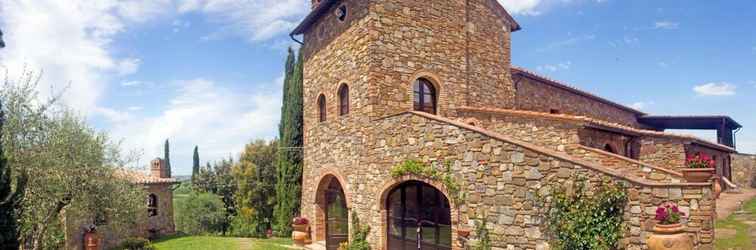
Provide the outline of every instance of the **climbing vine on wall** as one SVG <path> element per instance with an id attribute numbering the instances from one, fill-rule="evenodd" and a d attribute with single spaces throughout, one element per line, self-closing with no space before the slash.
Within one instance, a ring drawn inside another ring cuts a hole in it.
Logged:
<path id="1" fill-rule="evenodd" d="M 552 194 L 546 202 L 545 215 L 549 231 L 552 237 L 554 248 L 567 250 L 600 249 L 616 249 L 617 245 L 623 234 L 623 212 L 627 199 L 626 188 L 622 184 L 607 180 L 603 180 L 599 183 L 590 183 L 586 178 L 573 178 L 571 185 L 557 184 L 551 184 L 550 189 Z M 585 186 L 589 183 L 590 187 Z"/>
<path id="2" fill-rule="evenodd" d="M 391 170 L 392 177 L 396 178 L 408 175 L 415 175 L 424 177 L 432 180 L 441 182 L 445 187 L 449 193 L 454 204 L 458 205 L 466 198 L 466 193 L 461 190 L 461 185 L 456 182 L 452 173 L 450 162 L 446 162 L 442 171 L 415 160 L 407 160 L 400 164 L 395 166 Z"/>
<path id="3" fill-rule="evenodd" d="M 475 231 L 478 239 L 476 243 L 472 245 L 472 250 L 491 250 L 492 248 L 491 242 L 487 225 L 487 221 L 484 216 L 478 221 L 476 221 L 476 226 Z"/>

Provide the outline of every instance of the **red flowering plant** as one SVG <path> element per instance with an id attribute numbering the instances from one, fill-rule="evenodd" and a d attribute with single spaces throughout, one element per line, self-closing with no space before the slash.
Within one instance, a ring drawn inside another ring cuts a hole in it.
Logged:
<path id="1" fill-rule="evenodd" d="M 696 154 L 693 156 L 688 156 L 686 159 L 686 164 L 688 168 L 715 168 L 715 161 L 709 156 L 705 154 Z"/>
<path id="2" fill-rule="evenodd" d="M 657 208 L 655 218 L 660 224 L 665 225 L 669 225 L 676 224 L 680 223 L 681 219 L 685 217 L 685 213 L 679 210 L 679 208 L 676 204 L 672 203 L 666 203 L 661 205 Z"/>
<path id="3" fill-rule="evenodd" d="M 309 224 L 309 220 L 303 217 L 295 217 L 293 220 L 293 224 L 296 225 L 305 225 Z"/>

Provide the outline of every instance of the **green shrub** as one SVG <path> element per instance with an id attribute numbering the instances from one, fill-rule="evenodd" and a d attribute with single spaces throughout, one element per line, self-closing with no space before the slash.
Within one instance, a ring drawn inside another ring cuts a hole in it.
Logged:
<path id="1" fill-rule="evenodd" d="M 208 234 L 221 232 L 226 221 L 226 210 L 223 201 L 216 195 L 209 193 L 198 193 L 192 192 L 189 196 L 178 208 L 179 209 L 178 216 L 176 220 L 176 225 L 178 230 L 191 235 Z"/>
<path id="2" fill-rule="evenodd" d="M 352 214 L 352 227 L 353 229 L 350 242 L 344 242 L 339 245 L 338 250 L 369 250 L 371 249 L 367 239 L 370 230 L 369 226 L 362 226 L 356 213 L 354 211 Z"/>
<path id="3" fill-rule="evenodd" d="M 583 178 L 575 178 L 572 185 L 566 187 L 560 184 L 552 184 L 551 189 L 552 193 L 551 200 L 547 202 L 545 219 L 547 220 L 548 227 L 554 241 L 554 249 L 577 250 L 600 249 L 598 250 L 615 249 L 623 234 L 623 210 L 627 201 L 627 195 L 624 186 L 609 180 L 604 180 L 599 183 L 591 183 Z M 590 188 L 586 188 L 586 184 L 591 184 Z"/>
<path id="4" fill-rule="evenodd" d="M 151 245 L 149 241 L 147 239 L 135 237 L 136 238 L 128 238 L 121 242 L 117 247 L 113 249 L 117 250 L 152 250 L 154 249 Z"/>

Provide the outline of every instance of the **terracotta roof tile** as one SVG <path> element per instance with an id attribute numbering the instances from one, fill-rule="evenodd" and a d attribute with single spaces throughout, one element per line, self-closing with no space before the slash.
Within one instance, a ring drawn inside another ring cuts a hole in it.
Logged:
<path id="1" fill-rule="evenodd" d="M 631 133 L 651 136 L 670 137 L 693 140 L 695 143 L 730 152 L 736 152 L 736 150 L 730 147 L 720 144 L 708 141 L 694 136 L 681 134 L 641 129 L 597 119 L 584 116 L 578 116 L 563 114 L 553 114 L 541 112 L 520 110 L 488 108 L 466 107 L 460 107 L 459 109 L 464 111 L 483 112 L 492 113 L 507 114 L 538 117 L 552 119 L 559 119 L 572 121 L 583 122 L 592 125 L 597 125 L 612 128 Z"/>
<path id="2" fill-rule="evenodd" d="M 173 178 L 160 178 L 145 174 L 137 171 L 132 170 L 118 169 L 114 174 L 116 178 L 121 178 L 126 179 L 133 183 L 138 184 L 169 184 L 178 183 L 180 182 Z"/>

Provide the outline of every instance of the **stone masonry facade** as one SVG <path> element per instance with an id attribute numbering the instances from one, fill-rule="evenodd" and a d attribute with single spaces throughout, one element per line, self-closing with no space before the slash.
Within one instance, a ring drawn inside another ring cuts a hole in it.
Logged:
<path id="1" fill-rule="evenodd" d="M 117 247 L 125 238 L 136 237 L 147 239 L 152 239 L 163 236 L 176 234 L 173 213 L 173 194 L 171 186 L 178 182 L 170 176 L 169 170 L 165 165 L 165 161 L 156 157 L 150 164 L 150 174 L 148 175 L 139 172 L 128 170 L 120 170 L 116 172 L 114 177 L 128 180 L 135 185 L 141 186 L 147 195 L 144 209 L 135 222 L 133 228 L 114 228 L 108 225 L 102 225 L 95 227 L 101 239 L 99 245 L 100 249 L 111 249 Z M 75 250 L 84 249 L 83 240 L 84 234 L 93 223 L 91 215 L 81 214 L 74 211 L 66 211 L 64 218 L 66 245 L 65 249 Z M 155 197 L 155 206 L 151 207 L 149 203 L 150 196 Z M 150 209 L 155 209 L 154 213 L 150 213 Z"/>
<path id="2" fill-rule="evenodd" d="M 569 182 L 579 174 L 593 183 L 605 178 L 626 184 L 630 200 L 623 215 L 628 228 L 620 245 L 625 249 L 646 249 L 645 240 L 654 224 L 653 217 L 656 206 L 667 201 L 677 202 L 690 216 L 685 223 L 697 249 L 713 249 L 715 201 L 711 183 L 687 183 L 681 175 L 685 157 L 702 151 L 722 158 L 721 168 L 729 167 L 731 148 L 692 137 L 651 130 L 636 119 L 643 113 L 511 66 L 511 33 L 521 28 L 495 0 L 448 0 L 430 1 L 396 0 L 363 1 L 357 0 L 314 0 L 312 14 L 291 34 L 304 36 L 304 164 L 301 214 L 312 222 L 312 238 L 317 242 L 326 240 L 326 191 L 330 183 L 337 182 L 343 191 L 351 222 L 353 214 L 371 228 L 368 239 L 374 249 L 388 249 L 387 197 L 392 190 L 408 181 L 418 181 L 434 187 L 446 197 L 452 197 L 442 183 L 419 176 L 391 177 L 391 168 L 408 160 L 416 160 L 436 168 L 450 161 L 453 177 L 468 195 L 460 204 L 450 204 L 452 249 L 462 249 L 464 242 L 457 233 L 459 229 L 472 228 L 475 220 L 486 220 L 496 249 L 549 249 L 549 238 L 535 197 L 545 192 L 548 184 Z M 435 101 L 437 113 L 431 114 L 413 111 L 413 83 L 420 78 L 428 80 L 437 91 Z M 343 84 L 349 87 L 349 114 L 340 115 L 338 90 Z M 326 121 L 321 121 L 317 99 L 325 96 Z M 344 10 L 348 13 L 341 21 L 336 14 Z"/>

